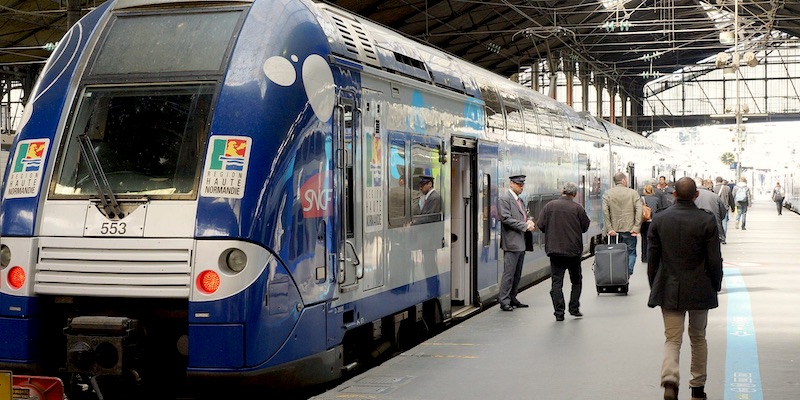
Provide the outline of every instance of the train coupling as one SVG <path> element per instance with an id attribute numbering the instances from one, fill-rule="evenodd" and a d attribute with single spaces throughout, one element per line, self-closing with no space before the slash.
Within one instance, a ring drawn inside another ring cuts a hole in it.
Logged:
<path id="1" fill-rule="evenodd" d="M 138 321 L 125 317 L 91 316 L 81 316 L 70 319 L 67 327 L 63 329 L 67 339 L 67 372 L 75 374 L 86 374 L 92 376 L 101 376 L 106 375 L 121 376 L 127 367 L 125 362 L 132 359 L 131 352 L 135 349 L 138 339 Z"/>

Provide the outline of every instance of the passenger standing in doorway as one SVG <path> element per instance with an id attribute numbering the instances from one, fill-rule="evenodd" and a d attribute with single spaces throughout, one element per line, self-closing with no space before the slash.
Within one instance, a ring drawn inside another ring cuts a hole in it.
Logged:
<path id="1" fill-rule="evenodd" d="M 537 228 L 545 234 L 545 251 L 550 259 L 552 281 L 550 294 L 554 308 L 554 314 L 557 321 L 563 321 L 565 312 L 565 301 L 563 293 L 564 274 L 568 271 L 571 284 L 571 290 L 568 310 L 571 315 L 578 317 L 584 316 L 580 311 L 580 298 L 582 287 L 581 257 L 583 253 L 583 235 L 588 229 L 590 222 L 585 210 L 581 205 L 574 201 L 578 189 L 576 183 L 568 182 L 562 189 L 560 198 L 549 202 L 543 208 L 538 219 Z"/>
<path id="2" fill-rule="evenodd" d="M 523 192 L 526 175 L 515 175 L 510 177 L 510 188 L 506 191 L 502 191 L 498 197 L 498 212 L 501 223 L 501 247 L 504 251 L 504 266 L 500 286 L 499 300 L 501 309 L 505 311 L 512 311 L 516 308 L 524 308 L 529 306 L 517 300 L 518 289 L 526 248 L 524 236 L 525 231 L 533 231 L 535 227 L 534 221 L 528 220 L 523 202 L 519 196 Z"/>
<path id="3" fill-rule="evenodd" d="M 775 187 L 773 188 L 772 195 L 772 200 L 776 203 L 778 215 L 782 215 L 783 201 L 784 201 L 785 193 L 784 189 L 781 186 L 780 182 L 777 182 Z"/>
<path id="4" fill-rule="evenodd" d="M 739 229 L 740 223 L 741 220 L 741 229 L 746 231 L 746 215 L 748 208 L 752 203 L 752 192 L 748 186 L 746 177 L 742 176 L 737 184 L 734 188 L 732 193 L 738 209 L 736 219 L 736 229 Z"/>
<path id="5" fill-rule="evenodd" d="M 619 235 L 620 241 L 627 245 L 629 266 L 629 274 L 632 275 L 637 258 L 637 238 L 639 234 L 642 218 L 642 201 L 637 191 L 628 187 L 627 176 L 621 172 L 614 174 L 614 187 L 609 189 L 603 194 L 604 226 L 605 232 L 611 237 Z"/>
<path id="6" fill-rule="evenodd" d="M 718 307 L 717 294 L 721 289 L 723 275 L 722 260 L 717 222 L 711 214 L 699 209 L 694 202 L 699 194 L 695 182 L 687 177 L 679 179 L 675 187 L 676 204 L 664 211 L 655 215 L 649 231 L 649 245 L 648 278 L 651 290 L 648 302 L 649 307 L 661 306 L 665 339 L 660 382 L 664 388 L 664 400 L 674 400 L 678 399 L 679 377 L 679 359 L 685 320 L 688 313 L 688 333 L 691 345 L 690 387 L 692 400 L 703 400 L 707 398 L 704 388 L 707 378 L 707 367 L 708 349 L 706 337 L 708 310 Z"/>
<path id="7" fill-rule="evenodd" d="M 726 208 L 726 213 L 725 217 L 721 222 L 722 228 L 721 237 L 721 244 L 726 244 L 727 230 L 728 222 L 730 218 L 730 214 L 735 210 L 735 203 L 730 188 L 727 183 L 720 175 L 715 178 L 716 183 L 713 190 L 722 201 Z"/>

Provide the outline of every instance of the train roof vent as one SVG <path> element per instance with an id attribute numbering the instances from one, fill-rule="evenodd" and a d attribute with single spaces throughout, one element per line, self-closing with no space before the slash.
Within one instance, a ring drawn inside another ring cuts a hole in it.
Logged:
<path id="1" fill-rule="evenodd" d="M 336 9 L 325 7 L 321 7 L 331 18 L 334 22 L 344 46 L 344 50 L 347 54 L 340 55 L 350 58 L 354 58 L 371 65 L 379 66 L 378 58 L 371 40 L 368 35 L 362 24 L 351 16 L 340 14 Z"/>

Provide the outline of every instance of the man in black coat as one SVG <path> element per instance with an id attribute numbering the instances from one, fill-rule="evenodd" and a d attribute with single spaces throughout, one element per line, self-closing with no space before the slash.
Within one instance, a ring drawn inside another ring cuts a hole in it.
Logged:
<path id="1" fill-rule="evenodd" d="M 719 306 L 717 294 L 721 289 L 723 275 L 718 226 L 714 215 L 695 206 L 694 200 L 699 194 L 694 180 L 685 176 L 676 182 L 674 195 L 677 203 L 654 216 L 648 234 L 648 275 L 651 291 L 648 303 L 649 307 L 661 306 L 665 335 L 664 356 L 661 372 L 661 383 L 664 388 L 664 400 L 677 400 L 679 369 L 679 357 L 686 313 L 689 317 L 688 331 L 692 350 L 690 386 L 693 400 L 707 399 L 704 390 L 707 374 L 707 352 L 706 331 L 708 310 Z"/>
<path id="2" fill-rule="evenodd" d="M 554 308 L 554 314 L 557 321 L 564 321 L 565 303 L 563 292 L 564 272 L 569 271 L 571 290 L 569 305 L 569 314 L 578 317 L 584 316 L 579 309 L 582 284 L 581 257 L 583 253 L 583 235 L 588 229 L 590 221 L 583 207 L 574 201 L 577 191 L 576 183 L 569 182 L 564 185 L 561 197 L 546 204 L 541 211 L 536 227 L 545 234 L 545 250 L 550 259 L 552 281 L 550 293 Z"/>

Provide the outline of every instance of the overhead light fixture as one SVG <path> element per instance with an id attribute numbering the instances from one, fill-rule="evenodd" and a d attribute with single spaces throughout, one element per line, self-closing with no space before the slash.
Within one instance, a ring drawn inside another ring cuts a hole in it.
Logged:
<path id="1" fill-rule="evenodd" d="M 721 44 L 730 45 L 734 44 L 735 42 L 735 36 L 734 32 L 730 31 L 721 31 L 719 35 L 719 40 Z"/>
<path id="2" fill-rule="evenodd" d="M 758 64 L 758 60 L 753 52 L 747 52 L 743 54 L 743 59 L 744 63 L 750 67 L 756 67 Z"/>
<path id="3" fill-rule="evenodd" d="M 721 52 L 719 53 L 718 53 L 715 59 L 715 64 L 716 68 L 721 68 L 726 67 L 731 59 L 731 55 L 725 52 Z"/>

